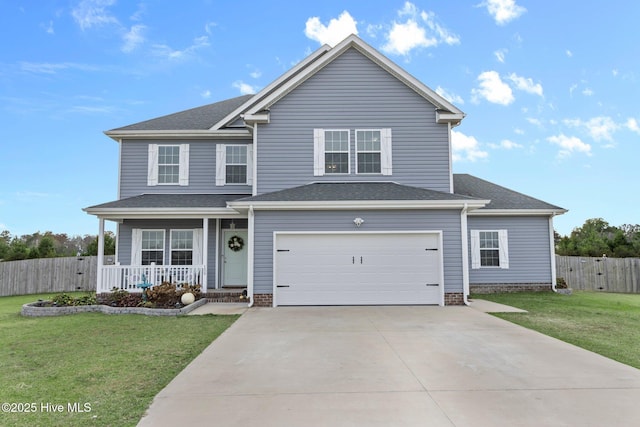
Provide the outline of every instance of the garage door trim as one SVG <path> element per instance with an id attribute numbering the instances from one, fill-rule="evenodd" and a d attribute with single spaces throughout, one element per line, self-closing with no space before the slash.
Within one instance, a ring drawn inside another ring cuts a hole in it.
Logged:
<path id="1" fill-rule="evenodd" d="M 444 306 L 444 265 L 443 234 L 442 230 L 384 230 L 380 231 L 273 231 L 273 249 L 272 287 L 273 307 L 278 306 L 277 280 L 278 274 L 277 257 L 278 249 L 278 237 L 284 235 L 352 235 L 356 236 L 365 234 L 370 235 L 413 235 L 420 234 L 433 236 L 435 235 L 437 239 L 439 277 L 440 277 L 438 305 Z M 280 248 L 281 251 L 286 249 Z"/>

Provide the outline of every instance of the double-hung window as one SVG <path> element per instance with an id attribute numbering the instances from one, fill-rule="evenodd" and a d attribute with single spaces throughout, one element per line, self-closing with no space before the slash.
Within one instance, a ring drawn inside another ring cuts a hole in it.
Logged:
<path id="1" fill-rule="evenodd" d="M 325 174 L 348 174 L 350 170 L 350 158 L 349 154 L 350 150 L 349 137 L 349 130 L 324 130 L 324 156 Z"/>
<path id="2" fill-rule="evenodd" d="M 229 184 L 248 185 L 252 185 L 253 162 L 252 159 L 252 145 L 217 144 L 216 149 L 216 185 L 221 186 Z"/>
<path id="3" fill-rule="evenodd" d="M 354 130 L 346 129 L 314 129 L 314 175 L 319 176 L 337 174 L 351 174 L 352 168 L 351 154 L 355 147 L 355 174 L 392 175 L 392 156 L 391 129 L 387 128 L 380 129 L 358 129 Z M 352 148 L 351 137 L 355 137 L 355 143 Z"/>
<path id="4" fill-rule="evenodd" d="M 471 244 L 472 266 L 473 269 L 489 267 L 506 269 L 509 268 L 508 245 L 508 235 L 507 230 L 471 230 Z"/>
<path id="5" fill-rule="evenodd" d="M 381 174 L 381 130 L 356 130 L 356 156 L 357 160 L 356 167 L 356 172 L 359 174 Z"/>
<path id="6" fill-rule="evenodd" d="M 194 234 L 194 230 L 171 230 L 171 265 L 193 265 Z"/>
<path id="7" fill-rule="evenodd" d="M 157 265 L 163 265 L 164 257 L 165 230 L 141 230 L 141 265 L 150 265 L 153 263 Z"/>
<path id="8" fill-rule="evenodd" d="M 169 145 L 149 144 L 148 149 L 148 166 L 147 185 L 151 186 L 162 185 L 174 185 L 187 186 L 189 179 L 189 144 Z"/>

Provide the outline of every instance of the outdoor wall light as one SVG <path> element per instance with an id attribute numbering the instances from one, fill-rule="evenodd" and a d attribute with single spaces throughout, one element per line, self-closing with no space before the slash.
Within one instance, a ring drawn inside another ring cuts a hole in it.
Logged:
<path id="1" fill-rule="evenodd" d="M 353 220 L 353 221 L 356 226 L 359 227 L 364 223 L 364 219 L 358 217 Z"/>

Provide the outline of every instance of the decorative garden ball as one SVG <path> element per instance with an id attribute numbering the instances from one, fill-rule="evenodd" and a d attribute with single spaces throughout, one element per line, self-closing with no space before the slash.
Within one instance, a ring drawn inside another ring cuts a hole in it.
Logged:
<path id="1" fill-rule="evenodd" d="M 183 305 L 188 305 L 194 302 L 195 301 L 195 297 L 193 293 L 187 292 L 189 293 L 184 293 L 181 297 L 181 301 Z"/>

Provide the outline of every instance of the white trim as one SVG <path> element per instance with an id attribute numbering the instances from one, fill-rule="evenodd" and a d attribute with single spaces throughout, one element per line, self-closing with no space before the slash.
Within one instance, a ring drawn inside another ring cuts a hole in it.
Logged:
<path id="1" fill-rule="evenodd" d="M 142 238 L 142 229 L 138 228 L 132 228 L 131 231 L 130 261 L 130 264 L 136 266 L 141 265 L 141 260 Z"/>
<path id="2" fill-rule="evenodd" d="M 472 269 L 509 269 L 508 229 L 476 229 L 470 230 L 471 240 L 471 255 L 472 259 L 471 266 Z M 499 256 L 499 266 L 481 266 L 481 253 L 482 249 L 480 246 L 480 233 L 498 233 L 498 248 L 484 248 L 485 249 L 497 249 Z"/>
<path id="3" fill-rule="evenodd" d="M 96 288 L 96 292 L 101 288 L 102 284 L 102 277 L 104 261 L 104 234 L 105 230 L 103 218 L 99 218 L 98 248 L 97 253 L 98 257 L 97 262 L 97 273 Z"/>
<path id="4" fill-rule="evenodd" d="M 470 292 L 469 263 L 469 246 L 468 231 L 467 210 L 467 206 L 465 205 L 461 212 L 461 233 L 462 255 L 463 288 L 463 300 L 465 305 L 469 304 L 468 300 L 468 296 Z"/>
<path id="5" fill-rule="evenodd" d="M 84 209 L 88 214 L 95 215 L 102 218 L 116 221 L 124 219 L 161 219 L 170 218 L 174 219 L 178 218 L 185 219 L 220 218 L 219 217 L 229 218 L 242 217 L 243 215 L 235 209 L 227 208 L 208 208 L 204 207 L 198 208 L 191 208 L 178 207 L 174 208 L 94 208 Z"/>
<path id="6" fill-rule="evenodd" d="M 450 193 L 454 194 L 455 192 L 454 185 L 453 162 L 452 155 L 453 157 L 452 150 L 453 150 L 452 145 L 451 132 L 452 128 L 451 123 L 447 123 L 448 153 L 448 159 L 449 181 Z"/>
<path id="7" fill-rule="evenodd" d="M 216 144 L 216 171 L 215 186 L 224 186 L 226 179 L 225 175 L 226 161 L 226 144 Z"/>
<path id="8" fill-rule="evenodd" d="M 273 231 L 272 264 L 272 297 L 273 307 L 277 306 L 277 237 L 280 235 L 361 235 L 365 234 L 370 235 L 378 235 L 401 234 L 414 235 L 418 234 L 431 235 L 438 235 L 439 269 L 440 278 L 439 293 L 439 305 L 444 306 L 445 285 L 444 280 L 444 251 L 443 230 L 382 230 L 380 231 Z"/>
<path id="9" fill-rule="evenodd" d="M 325 167 L 324 152 L 325 151 L 324 144 L 324 129 L 316 128 L 318 129 L 313 129 L 314 165 L 314 176 L 323 176 Z"/>
<path id="10" fill-rule="evenodd" d="M 203 218 L 202 239 L 202 263 L 205 267 L 203 276 L 202 291 L 204 293 L 206 293 L 208 288 L 208 247 L 209 225 L 209 218 Z"/>
<path id="11" fill-rule="evenodd" d="M 140 229 L 141 244 L 140 245 L 140 265 L 144 265 L 142 263 L 142 252 L 144 251 L 142 243 L 144 240 L 143 236 L 144 232 L 162 232 L 162 243 L 163 241 L 162 257 L 163 265 L 167 264 L 166 254 L 167 238 L 165 229 L 144 229 Z M 147 251 L 155 251 L 158 249 L 147 249 Z M 133 258 L 133 246 L 132 244 L 132 260 Z"/>
<path id="12" fill-rule="evenodd" d="M 252 195 L 255 196 L 257 195 L 257 190 L 258 178 L 257 167 L 258 161 L 257 163 L 258 147 L 258 123 L 255 123 L 253 127 L 253 134 L 252 167 L 253 169 L 252 174 L 253 178 L 252 185 Z"/>
<path id="13" fill-rule="evenodd" d="M 500 269 L 509 269 L 509 260 L 508 237 L 508 231 L 504 229 L 498 231 L 499 241 L 499 245 Z"/>
<path id="14" fill-rule="evenodd" d="M 122 169 L 122 156 L 123 146 L 122 139 L 117 139 L 118 145 L 118 173 L 117 177 L 118 181 L 117 186 L 117 195 L 118 199 L 122 199 L 121 195 Z"/>
<path id="15" fill-rule="evenodd" d="M 147 186 L 157 186 L 158 184 L 158 144 L 149 144 L 148 149 L 148 165 Z"/>
<path id="16" fill-rule="evenodd" d="M 384 176 L 392 176 L 392 170 L 393 158 L 392 154 L 393 150 L 392 135 L 392 128 L 381 128 L 381 174 Z"/>
<path id="17" fill-rule="evenodd" d="M 214 265 L 215 265 L 214 288 L 219 290 L 220 286 L 220 272 L 219 268 L 220 264 L 219 262 L 220 256 L 220 234 L 221 222 L 220 218 L 215 218 L 215 249 L 216 253 Z"/>
<path id="18" fill-rule="evenodd" d="M 249 302 L 248 306 L 251 307 L 254 303 L 254 245 L 255 223 L 255 218 L 253 207 L 250 205 L 248 214 L 247 247 L 247 295 L 249 298 Z"/>
<path id="19" fill-rule="evenodd" d="M 173 140 L 178 139 L 210 139 L 214 138 L 237 139 L 246 139 L 251 136 L 247 129 L 226 129 L 224 130 L 118 130 L 103 132 L 109 137 L 117 141 L 124 139 L 169 139 Z"/>
<path id="20" fill-rule="evenodd" d="M 480 269 L 480 255 L 479 234 L 479 230 L 470 230 L 471 250 L 471 269 Z"/>
<path id="21" fill-rule="evenodd" d="M 253 186 L 254 171 L 254 167 L 253 146 L 251 145 L 246 145 L 246 185 Z"/>
<path id="22" fill-rule="evenodd" d="M 179 173 L 178 186 L 189 186 L 189 144 L 180 144 L 179 153 Z"/>
<path id="23" fill-rule="evenodd" d="M 549 234 L 550 254 L 551 268 L 552 290 L 556 291 L 557 278 L 556 267 L 555 244 L 553 221 L 553 216 L 549 216 Z"/>
<path id="24" fill-rule="evenodd" d="M 351 200 L 347 201 L 245 201 L 231 201 L 227 203 L 228 207 L 239 210 L 247 209 L 250 203 L 257 210 L 334 210 L 357 209 L 461 209 L 466 204 L 470 209 L 479 208 L 490 202 L 487 200 L 476 200 L 472 201 L 464 200 L 447 201 L 437 200 L 376 200 L 356 201 Z"/>
<path id="25" fill-rule="evenodd" d="M 539 216 L 560 215 L 569 211 L 562 209 L 478 209 L 468 214 L 474 216 Z"/>
<path id="26" fill-rule="evenodd" d="M 317 170 L 321 172 L 320 176 L 345 176 L 351 174 L 351 148 L 350 129 L 338 128 L 324 128 L 316 130 L 320 130 L 320 143 L 317 145 L 320 152 L 315 158 L 319 160 L 319 165 L 316 166 Z M 347 136 L 347 148 L 346 152 L 348 156 L 347 164 L 348 168 L 346 173 L 326 173 L 326 153 L 345 153 L 345 151 L 327 151 L 326 136 L 326 132 L 346 132 Z M 315 148 L 316 141 L 315 128 L 314 131 L 314 146 Z"/>

